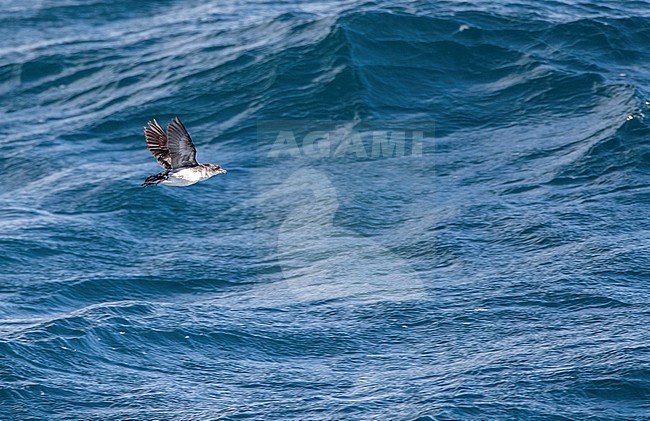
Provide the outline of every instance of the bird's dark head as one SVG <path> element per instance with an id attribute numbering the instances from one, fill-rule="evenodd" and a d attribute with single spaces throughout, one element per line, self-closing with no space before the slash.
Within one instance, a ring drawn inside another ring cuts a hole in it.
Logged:
<path id="1" fill-rule="evenodd" d="M 225 169 L 218 165 L 214 164 L 208 164 L 207 167 L 208 171 L 210 174 L 211 175 L 224 174 L 228 172 Z"/>

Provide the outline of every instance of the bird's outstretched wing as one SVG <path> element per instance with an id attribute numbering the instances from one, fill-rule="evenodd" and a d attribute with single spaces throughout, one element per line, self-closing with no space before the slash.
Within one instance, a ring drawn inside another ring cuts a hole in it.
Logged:
<path id="1" fill-rule="evenodd" d="M 147 123 L 149 127 L 144 127 L 144 131 L 147 147 L 162 167 L 166 169 L 172 169 L 172 161 L 169 150 L 167 146 L 167 138 L 163 130 L 155 119 Z"/>
<path id="2" fill-rule="evenodd" d="M 171 165 L 174 169 L 178 168 L 198 165 L 196 158 L 196 150 L 188 133 L 184 126 L 176 116 L 167 126 L 167 146 L 169 150 L 171 158 Z"/>

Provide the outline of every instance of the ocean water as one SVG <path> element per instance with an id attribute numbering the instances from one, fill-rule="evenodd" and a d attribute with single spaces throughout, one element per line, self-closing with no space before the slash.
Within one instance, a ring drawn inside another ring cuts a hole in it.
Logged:
<path id="1" fill-rule="evenodd" d="M 0 419 L 379 419 L 650 419 L 650 230 L 650 132 L 646 115 L 650 107 L 650 1 L 327 1 L 310 4 L 294 1 L 163 1 L 1 1 L 0 24 L 0 149 Z M 230 172 L 187 188 L 139 187 L 144 178 L 161 170 L 145 148 L 142 126 L 155 117 L 164 124 L 179 116 L 197 145 L 199 162 L 219 163 Z"/>

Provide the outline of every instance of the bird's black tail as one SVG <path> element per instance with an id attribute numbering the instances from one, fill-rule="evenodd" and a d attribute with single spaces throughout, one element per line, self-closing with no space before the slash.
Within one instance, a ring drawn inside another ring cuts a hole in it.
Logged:
<path id="1" fill-rule="evenodd" d="M 170 170 L 166 170 L 162 172 L 148 177 L 147 177 L 142 185 L 142 187 L 146 187 L 151 185 L 155 185 L 167 179 L 169 174 Z"/>

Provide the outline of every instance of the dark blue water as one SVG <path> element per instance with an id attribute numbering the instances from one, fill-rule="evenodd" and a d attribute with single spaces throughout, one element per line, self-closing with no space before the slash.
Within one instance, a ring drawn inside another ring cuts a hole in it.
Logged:
<path id="1" fill-rule="evenodd" d="M 0 333 L 0 419 L 650 419 L 650 270 L 650 132 L 646 115 L 650 107 L 650 5 L 649 1 L 496 1 L 460 2 L 328 1 L 309 5 L 290 1 L 246 1 L 220 5 L 197 1 L 63 1 L 1 2 L 0 23 Z M 230 172 L 187 188 L 139 187 L 144 178 L 161 170 L 146 149 L 141 127 L 153 117 L 164 123 L 179 115 L 195 140 L 199 161 L 222 164 Z"/>

